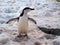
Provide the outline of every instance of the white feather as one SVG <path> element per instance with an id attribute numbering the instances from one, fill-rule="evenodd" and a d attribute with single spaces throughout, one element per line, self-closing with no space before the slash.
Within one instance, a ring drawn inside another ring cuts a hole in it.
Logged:
<path id="1" fill-rule="evenodd" d="M 28 18 L 25 16 L 19 18 L 18 28 L 18 32 L 21 33 L 27 33 L 28 27 Z"/>

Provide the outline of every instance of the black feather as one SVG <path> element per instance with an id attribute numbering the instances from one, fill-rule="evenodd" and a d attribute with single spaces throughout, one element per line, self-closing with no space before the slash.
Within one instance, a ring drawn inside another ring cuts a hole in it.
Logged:
<path id="1" fill-rule="evenodd" d="M 28 9 L 33 10 L 35 10 L 33 8 L 25 7 L 19 17 L 22 17 L 24 13 L 24 10 Z"/>

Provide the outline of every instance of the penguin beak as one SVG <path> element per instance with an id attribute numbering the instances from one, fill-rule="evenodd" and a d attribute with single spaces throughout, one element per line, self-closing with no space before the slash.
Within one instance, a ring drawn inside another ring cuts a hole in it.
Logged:
<path id="1" fill-rule="evenodd" d="M 35 9 L 30 9 L 33 10 Z"/>

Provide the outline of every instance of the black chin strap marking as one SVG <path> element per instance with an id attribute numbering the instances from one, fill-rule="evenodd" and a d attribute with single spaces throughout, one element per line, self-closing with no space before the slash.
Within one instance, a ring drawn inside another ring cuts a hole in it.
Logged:
<path id="1" fill-rule="evenodd" d="M 19 17 L 22 17 L 24 14 L 24 10 L 23 10 Z"/>

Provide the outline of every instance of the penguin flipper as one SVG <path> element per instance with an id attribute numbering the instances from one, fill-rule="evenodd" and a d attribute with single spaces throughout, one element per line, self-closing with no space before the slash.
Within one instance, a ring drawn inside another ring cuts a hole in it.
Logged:
<path id="1" fill-rule="evenodd" d="M 19 17 L 17 17 L 15 18 L 10 19 L 5 23 L 10 23 L 8 22 L 12 21 L 16 19 L 19 20 Z"/>
<path id="2" fill-rule="evenodd" d="M 10 23 L 8 22 L 12 21 L 16 19 L 19 20 L 19 17 L 17 17 L 15 18 L 10 19 L 5 23 Z M 38 23 L 32 18 L 28 17 L 28 19 L 32 21 L 36 24 Z"/>
<path id="3" fill-rule="evenodd" d="M 32 18 L 28 17 L 28 19 L 35 23 L 36 24 L 38 23 Z"/>

